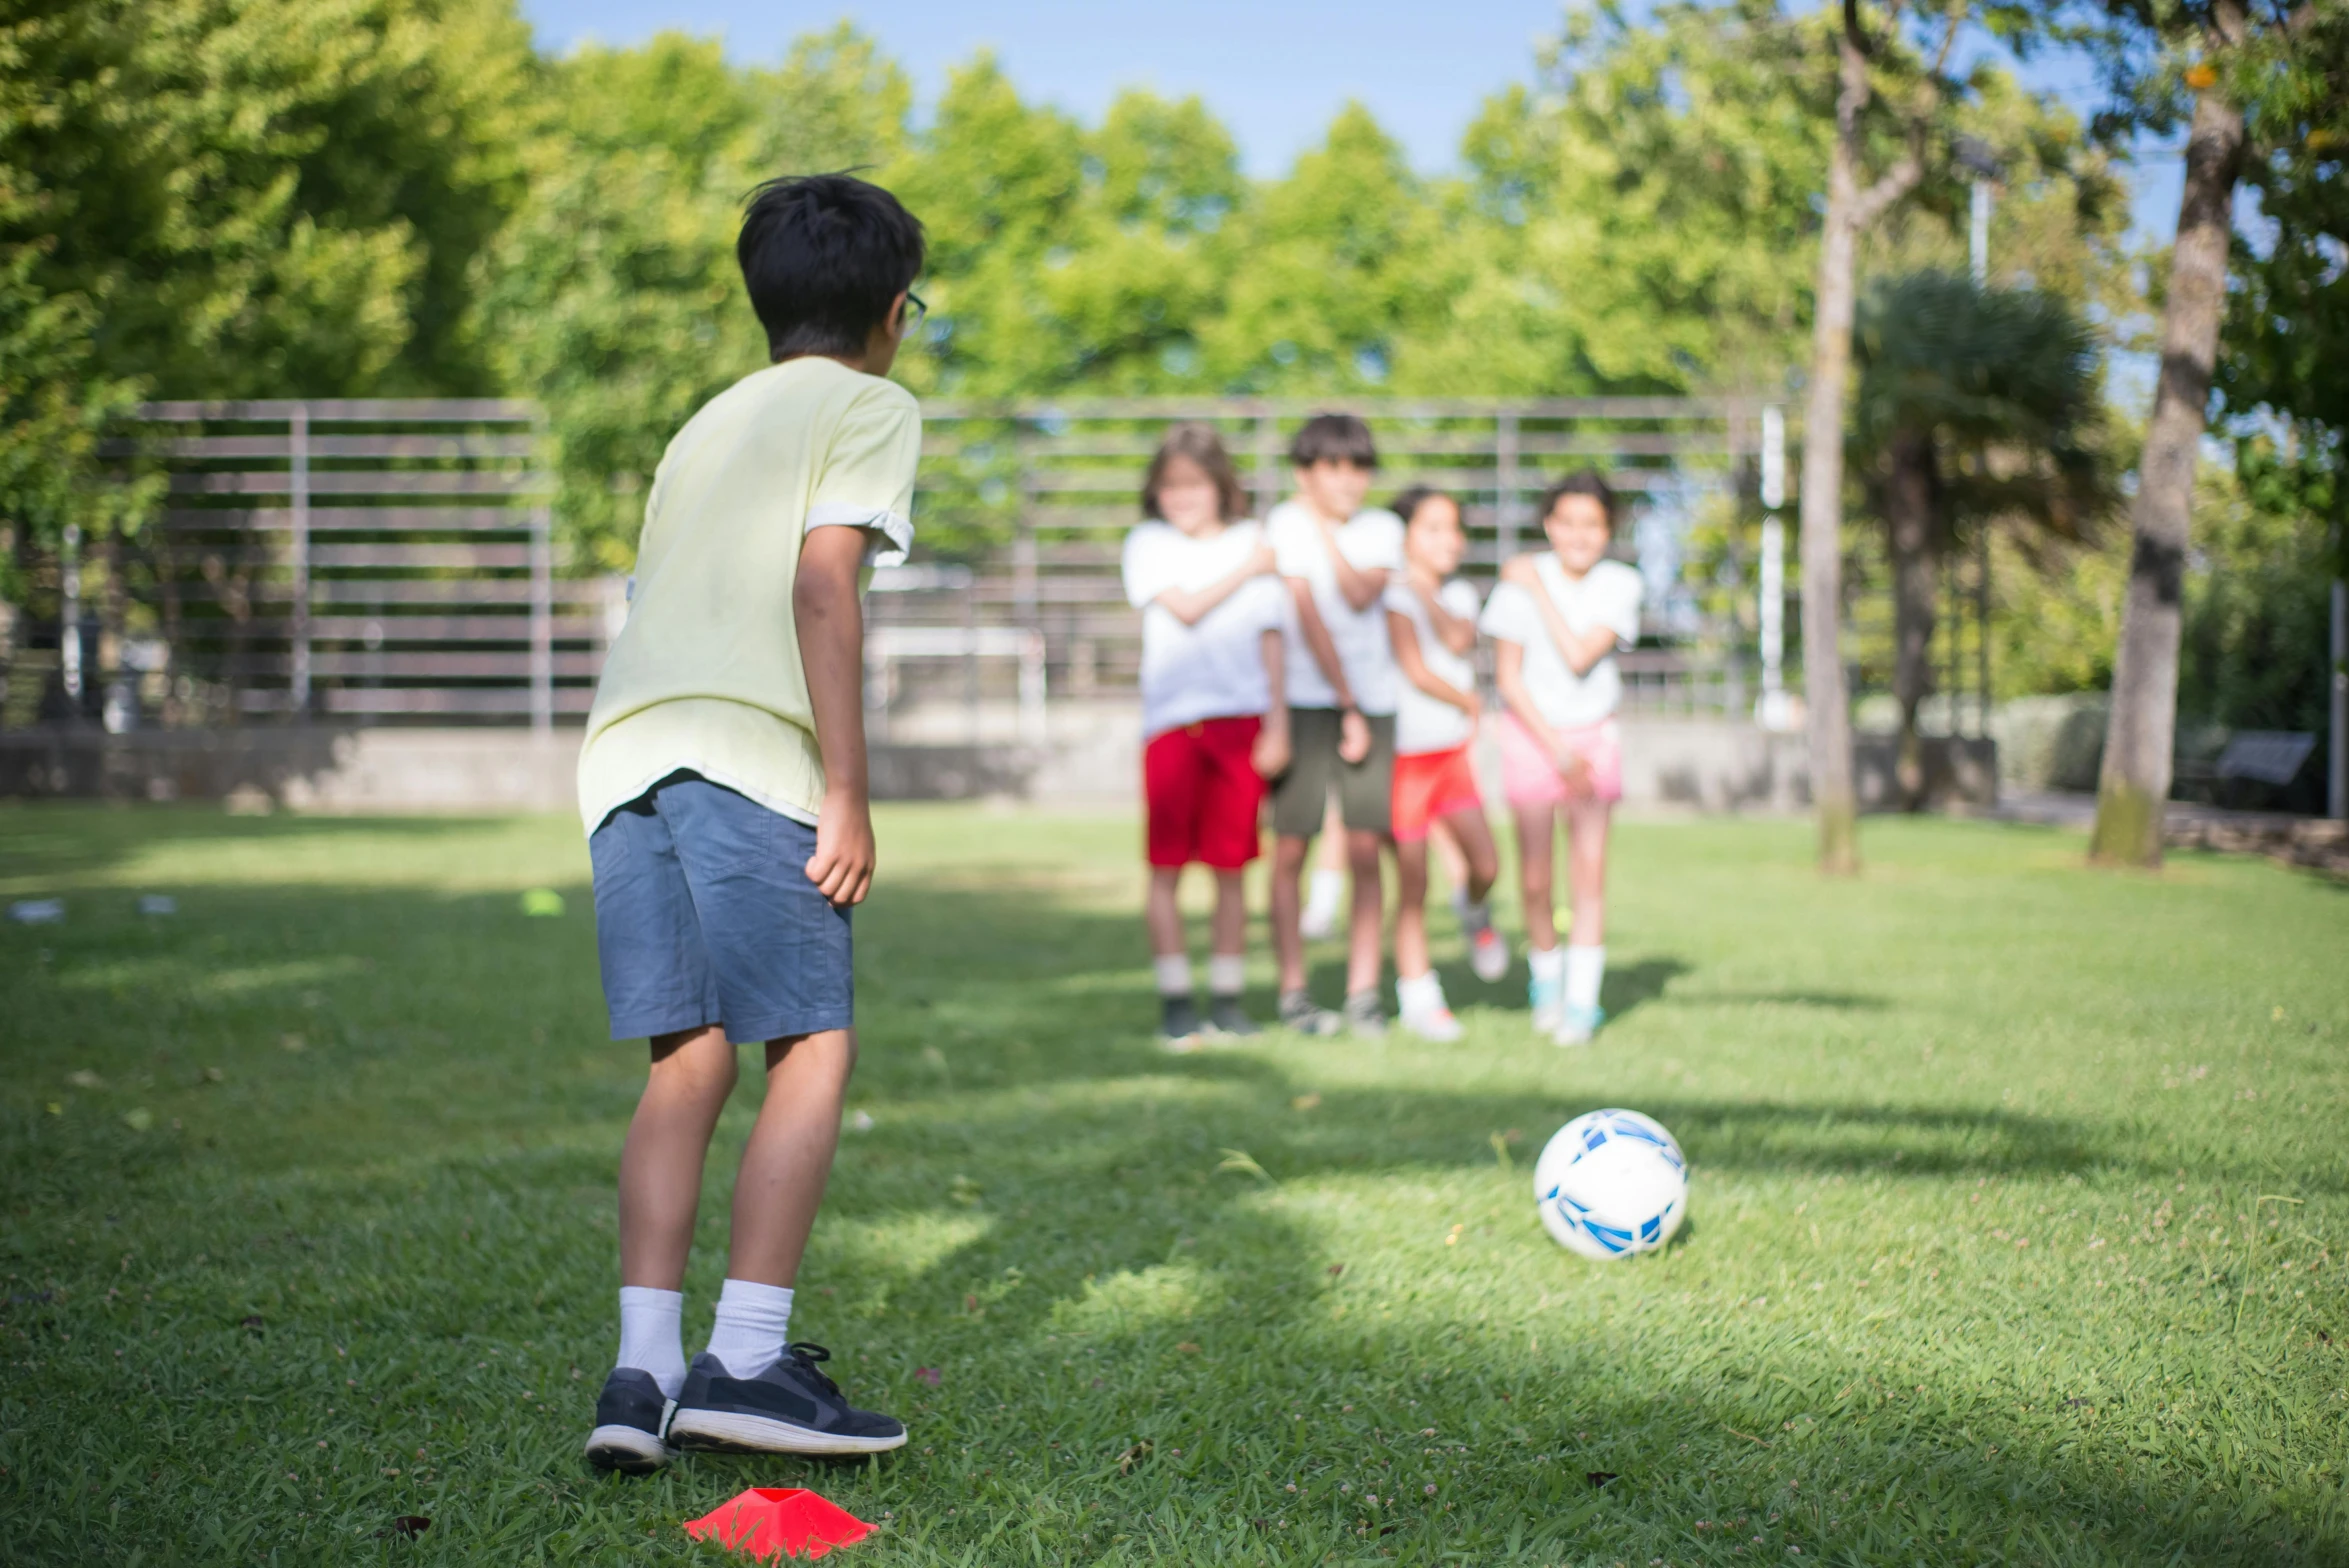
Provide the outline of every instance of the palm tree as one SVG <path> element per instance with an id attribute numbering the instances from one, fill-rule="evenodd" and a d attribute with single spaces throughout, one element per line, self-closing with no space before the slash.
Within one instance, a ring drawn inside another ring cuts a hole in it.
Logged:
<path id="1" fill-rule="evenodd" d="M 2110 472 L 2101 451 L 2100 391 L 2093 334 L 2069 302 L 2034 289 L 1991 289 L 1952 272 L 1924 271 L 1891 280 L 1873 291 L 1861 309 L 1855 342 L 1861 373 L 1849 440 L 1852 459 L 1885 526 L 1895 599 L 1895 694 L 1900 713 L 1898 781 L 1908 810 L 1923 805 L 1924 780 L 1917 710 L 1931 688 L 1936 595 L 1944 558 L 1974 529 L 2014 522 L 2075 539 L 2110 501 Z"/>

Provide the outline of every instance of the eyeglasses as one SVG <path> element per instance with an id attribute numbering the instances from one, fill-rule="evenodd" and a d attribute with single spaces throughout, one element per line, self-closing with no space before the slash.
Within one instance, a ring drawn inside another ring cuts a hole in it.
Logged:
<path id="1" fill-rule="evenodd" d="M 915 294 L 909 289 L 906 294 L 906 305 L 901 324 L 901 332 L 910 333 L 926 319 L 929 308 L 919 295 Z"/>

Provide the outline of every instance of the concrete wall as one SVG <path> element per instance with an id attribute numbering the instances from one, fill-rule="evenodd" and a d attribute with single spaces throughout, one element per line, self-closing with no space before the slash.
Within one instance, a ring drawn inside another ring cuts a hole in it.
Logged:
<path id="1" fill-rule="evenodd" d="M 112 736 L 91 728 L 0 732 L 0 797 L 224 801 L 234 808 L 388 813 L 571 810 L 580 732 L 564 728 L 543 736 L 517 729 L 354 728 L 258 725 L 224 731 L 151 731 Z M 1139 708 L 1127 703 L 1055 704 L 1043 744 L 1019 743 L 1013 713 L 898 715 L 871 755 L 873 792 L 880 799 L 944 799 L 1007 796 L 1073 804 L 1122 805 L 1140 800 Z M 1624 723 L 1628 805 L 1710 811 L 1792 812 L 1809 804 L 1808 767 L 1804 739 L 1734 722 L 1636 719 Z M 1927 747 L 1928 790 L 1937 809 L 1988 809 L 1997 800 L 1997 747 L 1987 740 L 1934 740 Z M 1860 736 L 1855 768 L 1863 810 L 1893 808 L 1893 746 L 1889 737 Z M 1496 750 L 1488 732 L 1478 751 L 1489 800 L 1499 800 Z"/>

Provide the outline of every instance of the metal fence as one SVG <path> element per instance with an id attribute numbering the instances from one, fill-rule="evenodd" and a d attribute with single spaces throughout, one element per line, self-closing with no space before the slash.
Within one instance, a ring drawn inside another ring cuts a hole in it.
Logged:
<path id="1" fill-rule="evenodd" d="M 113 445 L 118 458 L 163 468 L 169 501 L 138 543 L 150 645 L 114 649 L 114 690 L 161 689 L 209 693 L 169 722 L 272 715 L 377 722 L 555 723 L 584 716 L 609 638 L 625 611 L 617 580 L 576 570 L 556 540 L 542 418 L 535 404 L 489 400 L 287 401 L 147 404 L 140 432 Z M 1763 459 L 1784 437 L 1777 411 L 1740 397 L 1315 402 L 1238 399 L 1146 399 L 927 405 L 914 564 L 876 574 L 867 691 L 877 719 L 941 706 L 1000 711 L 1006 736 L 1038 734 L 1045 701 L 1130 698 L 1139 670 L 1139 618 L 1125 602 L 1117 565 L 1147 462 L 1171 423 L 1198 419 L 1223 432 L 1260 516 L 1287 491 L 1287 441 L 1312 414 L 1345 407 L 1369 421 L 1381 449 L 1380 498 L 1413 484 L 1439 485 L 1460 500 L 1471 541 L 1465 574 L 1487 586 L 1501 561 L 1536 538 L 1535 498 L 1561 473 L 1594 466 L 1631 500 L 1643 556 L 1650 522 L 1685 528 L 1704 509 L 1733 518 L 1778 462 Z M 1648 639 L 1622 659 L 1631 708 L 1743 717 L 1769 674 L 1754 663 L 1751 636 L 1692 615 L 1669 591 L 1651 594 Z M 78 672 L 84 640 L 79 629 L 55 643 Z M 1736 591 L 1751 609 L 1753 562 L 1744 562 Z M 64 621 L 80 627 L 86 609 L 66 592 Z"/>
<path id="2" fill-rule="evenodd" d="M 554 541 L 539 411 L 532 403 L 487 400 L 368 400 L 150 404 L 140 410 L 147 427 L 121 453 L 164 463 L 170 496 L 150 558 L 162 634 L 180 671 L 226 691 L 239 712 L 357 719 L 526 721 L 541 728 L 585 713 L 608 635 L 613 590 L 605 580 L 570 576 Z"/>

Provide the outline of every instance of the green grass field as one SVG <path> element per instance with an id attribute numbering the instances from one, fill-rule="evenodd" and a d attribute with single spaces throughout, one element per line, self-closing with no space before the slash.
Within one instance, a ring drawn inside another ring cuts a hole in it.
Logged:
<path id="1" fill-rule="evenodd" d="M 842 1560 L 863 1563 L 2349 1563 L 2349 890 L 2251 862 L 2188 856 L 2157 878 L 2086 873 L 2076 836 L 1935 821 L 1870 823 L 1864 881 L 1822 884 L 1804 823 L 1631 823 L 1618 835 L 1608 1032 L 1586 1053 L 1531 1041 L 1519 981 L 1487 990 L 1439 951 L 1470 1032 L 1463 1045 L 1265 1042 L 1181 1059 L 1155 1050 L 1132 822 L 903 807 L 883 815 L 883 883 L 859 920 L 863 1059 L 838 1168 L 802 1281 L 794 1332 L 835 1347 L 851 1394 L 909 1420 L 911 1446 L 870 1465 L 691 1457 L 650 1481 L 594 1475 L 577 1453 L 615 1339 L 613 1174 L 642 1051 L 603 1040 L 583 847 L 569 821 L 345 821 L 43 807 L 0 811 L 0 898 L 64 897 L 64 924 L 0 927 L 0 1561 L 48 1564 L 718 1562 L 678 1528 L 747 1485 L 808 1484 L 884 1528 Z M 1532 1212 L 1529 1163 L 1559 1122 L 1606 1103 L 1643 1108 L 1673 1128 L 1694 1162 L 1691 1220 L 1662 1255 L 1591 1266 L 1547 1241 Z M 730 1164 L 759 1092 L 750 1073 L 723 1129 L 688 1292 L 688 1348 L 699 1348 L 721 1271 Z M 562 918 L 525 918 L 521 892 L 562 891 Z M 141 917 L 138 893 L 173 894 L 176 915 Z"/>

